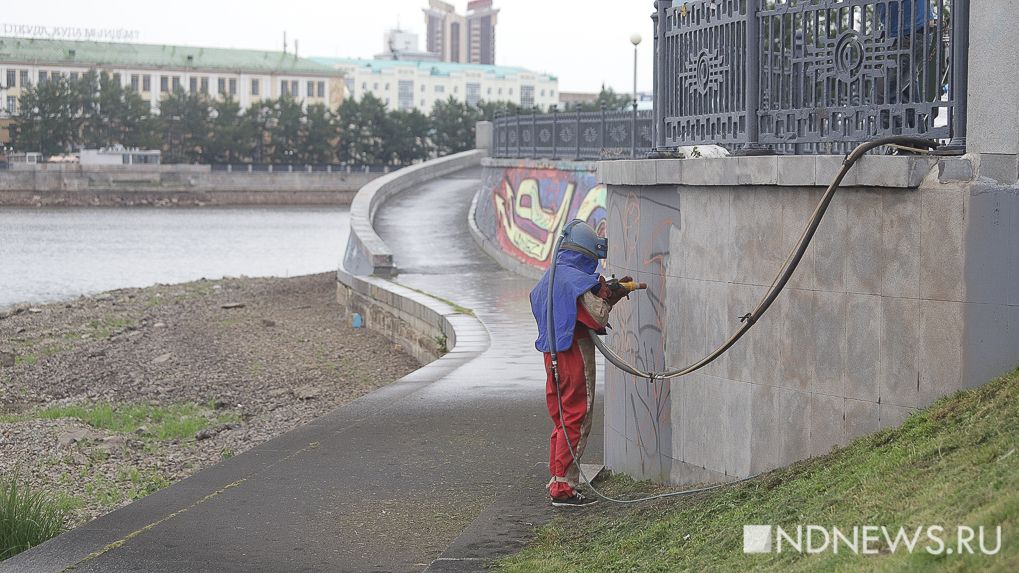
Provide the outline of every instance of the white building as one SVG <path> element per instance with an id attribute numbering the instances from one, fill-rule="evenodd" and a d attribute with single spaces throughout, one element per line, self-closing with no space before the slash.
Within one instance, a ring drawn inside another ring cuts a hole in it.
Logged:
<path id="1" fill-rule="evenodd" d="M 335 109 L 345 97 L 342 75 L 335 69 L 289 53 L 269 51 L 138 44 L 0 37 L 0 111 L 16 115 L 17 100 L 25 88 L 43 83 L 54 77 L 64 77 L 73 81 L 91 70 L 107 72 L 124 87 L 137 92 L 157 110 L 161 99 L 178 90 L 207 94 L 210 98 L 233 97 L 244 108 L 286 93 L 306 103 L 323 103 Z"/>
<path id="2" fill-rule="evenodd" d="M 445 100 L 449 97 L 475 105 L 480 101 L 492 102 L 499 101 L 511 102 L 527 108 L 535 106 L 545 109 L 558 103 L 558 81 L 555 76 L 516 67 L 424 61 L 380 60 L 331 58 L 311 58 L 317 62 L 330 66 L 345 76 L 347 94 L 359 100 L 367 92 L 382 100 L 390 110 L 403 110 L 416 109 L 428 115 L 436 100 Z"/>

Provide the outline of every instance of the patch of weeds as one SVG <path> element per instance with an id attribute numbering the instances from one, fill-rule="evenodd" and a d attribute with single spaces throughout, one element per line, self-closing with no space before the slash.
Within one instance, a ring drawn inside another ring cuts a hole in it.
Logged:
<path id="1" fill-rule="evenodd" d="M 233 449 L 231 448 L 226 448 L 222 450 L 221 454 L 223 459 L 229 459 L 233 457 L 234 457 L 235 453 Z"/>
<path id="2" fill-rule="evenodd" d="M 39 361 L 39 356 L 35 354 L 25 354 L 21 355 L 17 355 L 15 358 L 15 365 L 26 365 L 30 366 L 35 364 Z"/>
<path id="3" fill-rule="evenodd" d="M 16 476 L 12 478 L 0 479 L 0 561 L 38 545 L 62 532 L 68 510 L 66 504 L 41 490 L 34 489 L 23 483 Z"/>
<path id="4" fill-rule="evenodd" d="M 117 432 L 134 433 L 142 426 L 146 427 L 148 435 L 160 440 L 182 440 L 192 438 L 199 431 L 209 426 L 213 420 L 219 421 L 230 416 L 215 416 L 207 409 L 194 404 L 184 404 L 165 406 L 154 406 L 146 404 L 98 404 L 94 405 L 74 405 L 50 407 L 36 412 L 36 417 L 44 419 L 75 418 L 96 428 Z"/>
<path id="5" fill-rule="evenodd" d="M 424 295 L 436 300 L 444 303 L 451 307 L 456 313 L 472 316 L 476 316 L 472 309 L 462 306 L 450 300 L 438 296 L 420 289 L 408 286 L 395 281 L 389 281 L 402 287 Z"/>
<path id="6" fill-rule="evenodd" d="M 107 316 L 100 319 L 93 319 L 87 325 L 93 338 L 98 339 L 102 339 L 107 338 L 115 332 L 125 330 L 136 325 L 133 321 L 126 318 L 113 316 Z"/>
<path id="7" fill-rule="evenodd" d="M 445 354 L 448 353 L 448 338 L 444 334 L 435 337 L 435 341 L 438 349 L 441 354 Z"/>
<path id="8" fill-rule="evenodd" d="M 257 361 L 252 363 L 248 366 L 249 375 L 253 376 L 258 376 L 264 371 L 264 367 L 262 363 Z"/>

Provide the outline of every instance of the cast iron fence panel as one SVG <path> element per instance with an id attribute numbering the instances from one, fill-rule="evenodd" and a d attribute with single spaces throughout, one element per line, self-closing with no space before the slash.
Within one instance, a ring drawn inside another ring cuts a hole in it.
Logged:
<path id="1" fill-rule="evenodd" d="M 748 3 L 756 0 L 703 0 L 671 6 L 661 1 L 658 16 L 659 33 L 656 39 L 658 90 L 662 90 L 662 97 L 656 100 L 662 108 L 660 113 L 662 130 L 659 140 L 667 147 L 707 144 L 736 144 L 746 141 L 746 92 Z"/>
<path id="2" fill-rule="evenodd" d="M 760 143 L 772 145 L 795 145 L 794 151 L 843 151 L 855 143 L 885 135 L 904 134 L 940 139 L 950 137 L 948 116 L 953 103 L 948 97 L 950 40 L 948 21 L 955 0 L 757 0 L 760 35 Z"/>
<path id="3" fill-rule="evenodd" d="M 494 156 L 506 158 L 541 158 L 587 160 L 622 158 L 630 158 L 636 148 L 637 157 L 643 157 L 653 149 L 653 112 L 649 110 L 630 111 L 562 112 L 553 110 L 553 113 L 520 115 L 499 117 L 494 120 Z M 636 147 L 632 140 L 636 130 Z"/>

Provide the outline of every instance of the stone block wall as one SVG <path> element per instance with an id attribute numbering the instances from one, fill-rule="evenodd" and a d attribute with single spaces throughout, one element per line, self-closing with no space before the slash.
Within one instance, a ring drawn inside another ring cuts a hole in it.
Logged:
<path id="1" fill-rule="evenodd" d="M 902 422 L 910 413 L 947 394 L 983 383 L 1019 365 L 1019 188 L 973 178 L 978 158 L 946 159 L 939 164 L 928 158 L 868 157 L 859 163 L 837 195 L 789 286 L 751 332 L 713 364 L 688 377 L 651 384 L 606 365 L 605 464 L 638 477 L 682 483 L 735 479 L 820 454 L 861 435 Z M 638 365 L 655 370 L 685 366 L 708 354 L 740 326 L 738 317 L 752 311 L 781 268 L 842 158 L 829 157 L 775 157 L 607 162 L 600 164 L 601 180 L 608 184 L 609 273 L 632 275 L 650 288 L 615 307 L 609 344 Z"/>

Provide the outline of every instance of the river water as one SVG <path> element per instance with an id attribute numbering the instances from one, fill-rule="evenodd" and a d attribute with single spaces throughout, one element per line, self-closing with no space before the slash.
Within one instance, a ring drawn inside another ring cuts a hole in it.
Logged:
<path id="1" fill-rule="evenodd" d="M 113 289 L 235 276 L 293 276 L 335 270 L 345 251 L 350 211 L 341 207 L 273 207 L 269 208 L 225 207 L 221 208 L 124 208 L 0 209 L 0 308 L 27 301 L 33 303 L 57 301 Z"/>

